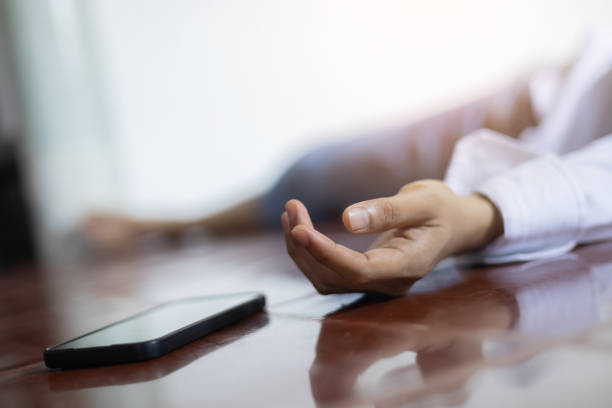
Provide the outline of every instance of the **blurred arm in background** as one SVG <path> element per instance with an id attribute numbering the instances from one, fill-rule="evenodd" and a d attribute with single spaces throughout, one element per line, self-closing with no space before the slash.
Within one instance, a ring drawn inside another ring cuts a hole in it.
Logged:
<path id="1" fill-rule="evenodd" d="M 461 137 L 478 129 L 487 128 L 517 138 L 525 129 L 538 125 L 538 117 L 533 107 L 530 89 L 530 77 L 526 76 L 491 95 L 398 129 L 355 139 L 343 143 L 325 146 L 309 152 L 289 167 L 272 188 L 261 196 L 254 197 L 208 217 L 188 221 L 135 219 L 115 214 L 94 214 L 85 221 L 84 232 L 88 241 L 96 247 L 107 249 L 120 248 L 133 243 L 141 236 L 157 233 L 172 239 L 177 237 L 190 228 L 202 228 L 213 235 L 236 234 L 277 226 L 286 201 L 296 197 L 308 207 L 313 220 L 317 221 L 339 216 L 346 205 L 369 198 L 391 195 L 408 182 L 423 179 L 443 179 L 456 143 Z"/>

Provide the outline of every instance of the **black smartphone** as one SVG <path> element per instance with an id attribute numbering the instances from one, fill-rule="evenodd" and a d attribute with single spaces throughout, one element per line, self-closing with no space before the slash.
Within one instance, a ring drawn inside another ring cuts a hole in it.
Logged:
<path id="1" fill-rule="evenodd" d="M 155 358 L 167 353 L 199 338 L 261 311 L 265 305 L 264 294 L 253 292 L 189 298 L 165 303 L 66 342 L 44 349 L 44 363 L 50 368 L 66 368 L 87 367 L 140 361 Z"/>

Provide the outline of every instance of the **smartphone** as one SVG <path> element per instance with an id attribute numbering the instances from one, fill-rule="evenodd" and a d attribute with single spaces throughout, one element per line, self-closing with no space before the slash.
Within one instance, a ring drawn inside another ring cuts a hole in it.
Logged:
<path id="1" fill-rule="evenodd" d="M 50 368 L 65 368 L 88 367 L 140 361 L 158 357 L 258 312 L 265 307 L 265 298 L 263 294 L 254 292 L 188 298 L 165 303 L 66 342 L 44 349 L 44 363 Z"/>

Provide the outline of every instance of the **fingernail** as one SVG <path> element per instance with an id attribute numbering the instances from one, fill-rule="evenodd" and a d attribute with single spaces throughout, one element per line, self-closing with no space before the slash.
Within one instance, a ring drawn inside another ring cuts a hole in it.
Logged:
<path id="1" fill-rule="evenodd" d="M 369 214 L 367 208 L 363 207 L 354 207 L 349 210 L 348 215 L 349 221 L 351 228 L 351 230 L 356 231 L 367 229 L 369 224 Z"/>

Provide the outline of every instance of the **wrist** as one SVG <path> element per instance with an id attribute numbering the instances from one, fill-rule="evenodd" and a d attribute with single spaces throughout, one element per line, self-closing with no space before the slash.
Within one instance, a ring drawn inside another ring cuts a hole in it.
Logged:
<path id="1" fill-rule="evenodd" d="M 456 230 L 458 235 L 457 240 L 458 244 L 454 252 L 456 254 L 476 250 L 485 246 L 503 234 L 503 219 L 499 210 L 492 201 L 485 196 L 480 194 L 471 194 L 473 195 L 459 197 L 459 208 L 457 222 L 459 226 Z"/>

